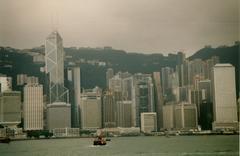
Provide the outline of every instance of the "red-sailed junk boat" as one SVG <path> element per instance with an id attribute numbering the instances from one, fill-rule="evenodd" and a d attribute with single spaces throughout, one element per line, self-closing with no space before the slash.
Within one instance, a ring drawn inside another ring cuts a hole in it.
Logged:
<path id="1" fill-rule="evenodd" d="M 93 145 L 106 145 L 106 140 L 102 138 L 104 137 L 101 136 L 99 136 L 94 140 Z"/>

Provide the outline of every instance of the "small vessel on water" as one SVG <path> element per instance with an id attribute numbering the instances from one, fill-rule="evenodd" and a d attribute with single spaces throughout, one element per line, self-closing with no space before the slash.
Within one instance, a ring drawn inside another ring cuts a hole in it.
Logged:
<path id="1" fill-rule="evenodd" d="M 0 143 L 10 143 L 11 139 L 8 137 L 2 137 L 4 138 L 0 138 Z"/>
<path id="2" fill-rule="evenodd" d="M 106 140 L 101 136 L 99 136 L 94 140 L 93 145 L 106 145 Z"/>

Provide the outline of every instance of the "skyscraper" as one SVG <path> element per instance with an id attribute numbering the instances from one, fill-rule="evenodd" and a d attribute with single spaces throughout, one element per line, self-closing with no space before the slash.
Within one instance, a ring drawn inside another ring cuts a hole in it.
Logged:
<path id="1" fill-rule="evenodd" d="M 80 109 L 81 119 L 81 128 L 84 129 L 97 129 L 102 127 L 102 117 L 101 110 L 102 112 L 101 99 L 101 94 L 93 89 L 91 90 L 84 90 L 82 94 L 81 95 Z"/>
<path id="2" fill-rule="evenodd" d="M 64 55 L 63 42 L 61 37 L 57 31 L 53 31 L 47 38 L 45 42 L 45 57 L 46 71 L 49 75 L 49 98 L 50 104 L 54 102 L 63 102 L 68 103 L 68 91 L 64 86 Z"/>
<path id="3" fill-rule="evenodd" d="M 173 69 L 169 67 L 165 67 L 161 69 L 161 77 L 162 83 L 161 83 L 162 85 L 163 95 L 166 96 L 168 95 L 171 90 L 170 91 L 171 85 L 171 74 L 173 73 Z"/>
<path id="4" fill-rule="evenodd" d="M 109 87 L 109 80 L 114 76 L 114 72 L 112 68 L 108 68 L 106 74 L 106 86 Z"/>
<path id="5" fill-rule="evenodd" d="M 160 76 L 160 72 L 153 72 L 153 80 L 154 84 L 155 104 L 157 115 L 156 113 L 157 117 L 157 128 L 159 131 L 162 127 L 163 129 L 163 107 L 164 101 L 162 91 Z"/>
<path id="6" fill-rule="evenodd" d="M 183 70 L 185 70 L 184 65 L 183 65 L 186 58 L 184 57 L 186 57 L 184 53 L 182 52 L 178 52 L 177 55 L 177 62 L 176 69 L 178 76 L 179 84 L 180 88 L 182 86 L 184 86 L 184 75 L 185 71 Z"/>
<path id="7" fill-rule="evenodd" d="M 68 82 L 69 94 L 69 98 L 71 106 L 71 123 L 72 127 L 79 127 L 80 122 L 79 117 L 79 107 L 80 103 L 81 89 L 80 71 L 80 67 L 69 67 L 68 70 Z"/>
<path id="8" fill-rule="evenodd" d="M 24 130 L 42 130 L 43 128 L 43 110 L 44 106 L 43 105 L 43 86 L 38 84 L 29 84 L 24 87 L 24 102 L 23 106 L 24 116 Z"/>
<path id="9" fill-rule="evenodd" d="M 213 110 L 214 116 L 213 129 L 235 129 L 238 127 L 237 118 L 236 90 L 235 77 L 235 68 L 230 64 L 217 64 L 213 67 L 212 74 L 212 78 L 213 88 L 212 86 L 213 92 Z"/>
<path id="10" fill-rule="evenodd" d="M 110 91 L 106 91 L 104 95 L 103 96 L 103 126 L 106 127 L 116 127 L 116 103 L 115 98 L 113 94 L 114 93 Z"/>
<path id="11" fill-rule="evenodd" d="M 119 101 L 116 103 L 117 117 L 117 126 L 120 127 L 132 127 L 132 101 Z"/>

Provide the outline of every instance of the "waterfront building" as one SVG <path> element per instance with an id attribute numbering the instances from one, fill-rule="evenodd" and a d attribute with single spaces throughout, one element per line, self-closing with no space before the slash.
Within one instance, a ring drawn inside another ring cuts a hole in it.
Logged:
<path id="1" fill-rule="evenodd" d="M 154 131 L 157 131 L 157 123 L 156 112 L 143 112 L 145 113 L 141 113 L 141 131 L 145 133 L 150 133 Z"/>
<path id="2" fill-rule="evenodd" d="M 114 127 L 116 127 L 117 126 L 116 121 L 116 103 L 115 98 L 113 92 L 109 91 L 106 91 L 104 95 L 103 96 L 103 127 L 109 128 Z"/>
<path id="3" fill-rule="evenodd" d="M 117 127 L 132 127 L 132 101 L 117 101 L 116 105 L 117 123 Z"/>
<path id="4" fill-rule="evenodd" d="M 69 97 L 69 102 L 71 105 L 71 124 L 73 128 L 79 127 L 80 123 L 79 116 L 80 116 L 79 109 L 80 104 L 81 90 L 81 86 L 80 71 L 80 67 L 69 67 L 67 72 L 68 78 Z"/>
<path id="5" fill-rule="evenodd" d="M 200 105 L 200 114 L 199 125 L 200 125 L 202 130 L 210 130 L 212 129 L 213 115 L 213 103 L 207 100 L 203 100 Z"/>
<path id="6" fill-rule="evenodd" d="M 154 90 L 155 97 L 154 102 L 155 100 L 155 105 L 157 116 L 157 128 L 158 132 L 162 127 L 163 129 L 163 104 L 164 102 L 162 90 L 161 81 L 160 72 L 153 72 L 153 76 Z"/>
<path id="7" fill-rule="evenodd" d="M 174 119 L 175 121 L 174 116 L 174 104 L 172 103 L 167 103 L 167 104 L 163 106 L 163 129 L 165 129 L 170 130 L 174 128 Z"/>
<path id="8" fill-rule="evenodd" d="M 196 104 L 182 103 L 180 103 L 175 106 L 175 114 L 174 112 L 175 120 L 175 128 L 181 130 L 186 130 L 197 129 L 198 125 L 197 114 L 197 109 Z"/>
<path id="9" fill-rule="evenodd" d="M 213 67 L 212 74 L 212 78 L 213 88 L 212 86 L 213 92 L 213 109 L 214 117 L 213 128 L 214 130 L 219 129 L 237 129 L 238 125 L 237 114 L 236 94 L 235 73 L 235 68 L 230 64 L 217 64 Z"/>
<path id="10" fill-rule="evenodd" d="M 47 106 L 47 127 L 50 131 L 51 130 L 58 128 L 66 128 L 66 127 L 70 128 L 71 126 L 71 105 L 64 102 L 55 102 Z"/>
<path id="11" fill-rule="evenodd" d="M 23 110 L 24 126 L 24 130 L 42 130 L 44 125 L 44 123 L 43 119 L 44 119 L 43 115 L 44 111 L 43 98 L 43 86 L 38 84 L 26 84 L 28 85 L 24 86 L 24 95 Z"/>
<path id="12" fill-rule="evenodd" d="M 143 74 L 139 73 L 134 75 L 135 96 L 136 98 L 136 127 L 140 127 L 140 114 L 143 112 L 151 112 L 155 111 L 154 98 L 154 91 L 152 78 L 150 74 Z"/>
<path id="13" fill-rule="evenodd" d="M 115 101 L 116 104 L 118 100 L 119 101 L 132 101 L 132 109 L 131 107 L 132 113 L 132 117 L 131 122 L 132 120 L 132 125 L 136 126 L 136 99 L 135 84 L 135 80 L 131 74 L 127 72 L 121 73 L 123 72 L 118 72 L 117 74 L 112 77 L 109 81 L 109 90 L 114 93 L 113 94 Z"/>
<path id="14" fill-rule="evenodd" d="M 81 95 L 80 105 L 81 123 L 81 128 L 84 129 L 97 129 L 102 127 L 102 105 L 101 96 L 100 92 L 97 92 L 97 90 L 90 89 L 88 90 L 83 90 L 83 92 Z"/>
<path id="15" fill-rule="evenodd" d="M 21 92 L 17 91 L 5 91 L 1 93 L 0 94 L 0 124 L 6 127 L 6 126 L 10 128 L 12 127 L 14 128 L 18 127 L 16 126 L 21 123 Z"/>

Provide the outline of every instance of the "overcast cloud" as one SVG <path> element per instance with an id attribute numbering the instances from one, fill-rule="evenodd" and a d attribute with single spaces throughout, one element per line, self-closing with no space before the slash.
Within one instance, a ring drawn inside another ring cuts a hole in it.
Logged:
<path id="1" fill-rule="evenodd" d="M 219 46 L 224 44 L 228 45 L 239 39 L 239 0 L 0 0 L 0 46 L 9 46 L 17 48 L 29 48 L 42 45 L 47 35 L 56 27 L 60 33 L 64 40 L 64 46 L 68 47 L 72 46 L 81 47 L 96 47 L 111 46 L 116 49 L 122 49 L 131 52 L 154 53 L 162 53 L 166 54 L 170 52 L 183 51 L 189 55 L 205 45 Z"/>

